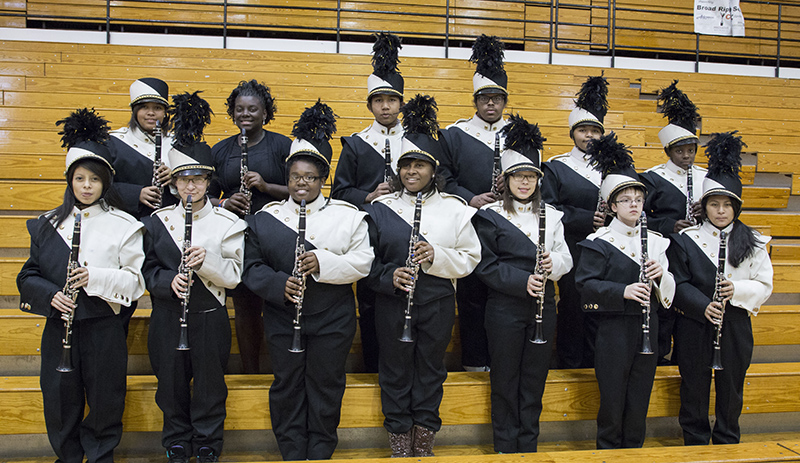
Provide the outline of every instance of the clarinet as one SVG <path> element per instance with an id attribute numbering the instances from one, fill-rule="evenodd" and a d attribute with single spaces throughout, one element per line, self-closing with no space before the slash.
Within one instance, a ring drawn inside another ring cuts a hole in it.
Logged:
<path id="1" fill-rule="evenodd" d="M 300 264 L 300 256 L 305 253 L 306 204 L 305 200 L 301 200 L 299 213 L 298 234 L 295 250 L 295 262 L 292 274 L 293 277 L 301 281 L 301 290 L 297 298 L 295 305 L 296 312 L 293 321 L 293 338 L 289 352 L 296 353 L 302 353 L 304 350 L 301 345 L 301 329 L 300 318 L 302 314 L 303 303 L 306 286 L 306 276 L 299 270 Z"/>
<path id="2" fill-rule="evenodd" d="M 686 220 L 693 226 L 697 224 L 697 220 L 692 213 L 693 182 L 693 178 L 692 165 L 689 165 L 687 172 L 687 192 L 686 215 Z"/>
<path id="3" fill-rule="evenodd" d="M 642 211 L 640 222 L 641 248 L 640 277 L 640 283 L 647 284 L 651 289 L 651 282 L 646 275 L 646 263 L 649 259 L 648 254 L 648 230 L 646 213 Z M 639 354 L 653 354 L 654 352 L 651 346 L 650 337 L 650 318 L 651 312 L 649 297 L 646 303 L 642 303 L 642 346 Z"/>
<path id="4" fill-rule="evenodd" d="M 384 182 L 390 183 L 394 175 L 392 170 L 391 161 L 392 161 L 391 154 L 391 148 L 389 139 L 387 138 L 385 141 L 385 145 L 383 154 L 384 154 L 385 161 Z"/>
<path id="5" fill-rule="evenodd" d="M 718 264 L 715 279 L 715 291 L 713 296 L 713 300 L 721 304 L 722 308 L 723 318 L 724 318 L 725 307 L 724 298 L 720 296 L 721 285 L 725 278 L 725 268 L 727 240 L 727 232 L 720 232 L 720 243 L 718 255 Z M 719 323 L 715 324 L 715 335 L 714 339 L 712 360 L 710 368 L 714 370 L 723 370 L 721 359 L 721 341 L 723 320 L 720 318 Z"/>
<path id="6" fill-rule="evenodd" d="M 161 122 L 157 120 L 154 131 L 155 139 L 155 150 L 153 166 L 152 185 L 159 189 L 159 193 L 163 195 L 163 187 L 158 179 L 158 171 L 163 164 L 162 159 L 162 137 Z M 161 207 L 162 201 L 160 198 L 158 201 L 154 203 L 157 209 Z"/>
<path id="7" fill-rule="evenodd" d="M 493 163 L 493 167 L 491 185 L 491 191 L 495 196 L 499 195 L 497 187 L 497 182 L 498 178 L 501 174 L 501 167 L 500 144 L 500 132 L 498 131 L 495 136 L 494 154 Z"/>
<path id="8" fill-rule="evenodd" d="M 604 215 L 606 214 L 607 210 L 607 206 L 606 202 L 603 198 L 602 193 L 599 189 L 598 192 L 598 198 L 596 208 L 596 212 L 600 213 Z"/>
<path id="9" fill-rule="evenodd" d="M 241 129 L 241 152 L 240 175 L 240 188 L 239 192 L 245 195 L 248 201 L 248 206 L 245 208 L 244 215 L 248 215 L 250 212 L 250 207 L 249 203 L 252 197 L 252 193 L 245 183 L 245 177 L 249 170 L 248 155 L 248 146 L 247 148 L 248 138 L 245 129 Z"/>
<path id="10" fill-rule="evenodd" d="M 544 338 L 543 333 L 543 311 L 546 285 L 548 274 L 544 269 L 542 263 L 545 246 L 546 222 L 546 206 L 544 200 L 540 199 L 539 218 L 539 230 L 536 261 L 536 266 L 534 272 L 537 275 L 542 275 L 544 278 L 543 283 L 543 287 L 536 299 L 535 326 L 534 336 L 530 340 L 531 343 L 538 344 L 544 344 L 547 342 Z"/>
<path id="11" fill-rule="evenodd" d="M 72 244 L 71 251 L 67 267 L 67 281 L 62 291 L 62 293 L 76 303 L 80 289 L 73 289 L 69 283 L 69 279 L 73 270 L 79 268 L 79 255 L 81 224 L 81 215 L 79 212 L 75 217 L 72 239 Z M 68 315 L 67 319 L 64 323 L 65 333 L 62 342 L 62 353 L 59 365 L 55 369 L 60 372 L 69 372 L 74 371 L 71 354 L 71 348 L 72 326 L 75 308 Z"/>
<path id="12" fill-rule="evenodd" d="M 189 350 L 188 337 L 188 311 L 193 274 L 193 270 L 190 266 L 186 265 L 186 259 L 188 250 L 191 246 L 192 226 L 192 196 L 190 195 L 186 199 L 185 216 L 185 227 L 181 263 L 178 270 L 179 274 L 183 275 L 187 277 L 187 289 L 182 295 L 182 314 L 180 320 L 180 332 L 178 345 L 176 349 L 182 351 Z"/>
<path id="13" fill-rule="evenodd" d="M 414 263 L 414 254 L 415 246 L 419 241 L 422 201 L 422 193 L 418 191 L 416 199 L 413 224 L 409 242 L 409 249 L 408 256 L 404 266 L 412 269 L 412 279 L 411 286 L 407 294 L 407 304 L 404 313 L 404 324 L 402 333 L 399 339 L 402 342 L 414 342 L 411 333 L 411 311 L 413 304 L 414 294 L 419 272 L 419 263 Z"/>

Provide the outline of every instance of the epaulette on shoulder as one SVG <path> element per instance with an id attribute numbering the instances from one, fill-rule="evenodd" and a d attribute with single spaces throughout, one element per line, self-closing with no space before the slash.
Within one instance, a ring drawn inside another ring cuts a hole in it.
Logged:
<path id="1" fill-rule="evenodd" d="M 686 232 L 693 231 L 697 231 L 700 229 L 701 225 L 699 222 L 698 224 L 688 227 L 685 228 L 679 231 L 679 234 L 685 234 Z"/>
<path id="2" fill-rule="evenodd" d="M 704 172 L 707 172 L 708 170 L 708 169 L 701 166 L 693 165 L 692 166 L 692 167 Z"/>
<path id="3" fill-rule="evenodd" d="M 344 207 L 355 210 L 355 211 L 359 211 L 360 209 L 352 204 L 346 201 L 331 198 L 329 201 L 329 205 L 334 205 Z"/>
<path id="4" fill-rule="evenodd" d="M 165 206 L 160 208 L 156 210 L 151 213 L 151 216 L 161 216 L 164 214 L 161 214 L 175 209 L 178 205 L 179 204 L 175 204 L 173 205 Z"/>
<path id="5" fill-rule="evenodd" d="M 661 233 L 654 230 L 652 230 L 648 228 L 648 234 L 650 234 L 654 235 L 658 237 L 662 237 L 663 239 L 663 235 Z"/>
<path id="6" fill-rule="evenodd" d="M 468 124 L 471 119 L 472 118 L 468 118 L 464 119 L 460 119 L 454 122 L 454 123 L 447 126 L 446 129 L 449 129 L 453 127 L 458 127 L 460 123 L 461 124 Z"/>
<path id="7" fill-rule="evenodd" d="M 549 162 L 561 159 L 569 158 L 570 154 L 570 152 L 565 153 L 561 154 L 552 157 L 548 159 L 549 160 L 544 162 Z"/>
<path id="8" fill-rule="evenodd" d="M 125 126 L 118 129 L 113 130 L 109 131 L 109 134 L 127 134 L 129 130 L 129 126 Z"/>
<path id="9" fill-rule="evenodd" d="M 655 172 L 663 170 L 666 168 L 666 164 L 662 164 L 660 165 L 656 165 L 644 171 L 646 172 Z"/>
<path id="10" fill-rule="evenodd" d="M 459 196 L 454 194 L 444 193 L 446 192 L 440 192 L 440 195 L 445 199 L 451 198 L 460 201 L 463 205 L 468 205 L 468 202 Z"/>
<path id="11" fill-rule="evenodd" d="M 378 202 L 382 203 L 388 200 L 392 200 L 400 198 L 399 197 L 399 193 L 397 192 L 392 192 L 394 193 L 390 193 L 380 196 L 373 200 L 371 204 L 377 203 Z"/>
<path id="12" fill-rule="evenodd" d="M 559 211 L 560 212 L 557 208 L 552 205 L 548 203 L 545 203 L 545 205 L 546 209 L 555 211 Z"/>
<path id="13" fill-rule="evenodd" d="M 216 214 L 226 218 L 233 222 L 240 220 L 238 216 L 232 212 L 227 210 L 222 207 L 212 207 L 213 212 Z"/>
<path id="14" fill-rule="evenodd" d="M 494 202 L 483 205 L 480 209 L 483 210 L 493 210 L 496 212 L 501 213 L 503 208 L 503 202 L 502 200 Z"/>
<path id="15" fill-rule="evenodd" d="M 129 223 L 134 223 L 138 221 L 137 219 L 128 213 L 122 210 L 118 209 L 114 207 L 110 207 L 108 212 L 113 215 L 125 219 Z"/>
<path id="16" fill-rule="evenodd" d="M 586 237 L 587 240 L 593 241 L 606 235 L 610 233 L 611 233 L 611 231 L 610 227 L 602 227 L 598 229 L 598 230 L 591 234 Z"/>

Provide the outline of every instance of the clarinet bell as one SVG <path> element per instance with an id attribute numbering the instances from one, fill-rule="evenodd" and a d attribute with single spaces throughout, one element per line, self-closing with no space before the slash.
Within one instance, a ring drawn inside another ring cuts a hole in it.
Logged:
<path id="1" fill-rule="evenodd" d="M 301 339 L 301 328 L 299 324 L 296 324 L 293 329 L 293 337 L 291 347 L 289 348 L 289 352 L 294 353 L 302 353 L 305 349 L 302 348 Z"/>
<path id="2" fill-rule="evenodd" d="M 183 320 L 180 325 L 179 343 L 176 350 L 182 351 L 186 351 L 190 350 L 188 342 L 188 324 Z"/>
<path id="3" fill-rule="evenodd" d="M 411 315 L 409 314 L 405 316 L 405 320 L 403 330 L 401 335 L 398 339 L 399 341 L 409 343 L 414 342 L 411 333 Z"/>
<path id="4" fill-rule="evenodd" d="M 59 372 L 65 373 L 70 372 L 74 370 L 71 357 L 71 345 L 63 345 L 61 358 L 59 364 L 56 369 Z"/>
<path id="5" fill-rule="evenodd" d="M 643 331 L 642 346 L 641 351 L 638 353 L 647 355 L 654 354 L 654 352 L 651 346 L 650 337 L 649 331 Z"/>
<path id="6" fill-rule="evenodd" d="M 721 359 L 721 351 L 719 346 L 715 345 L 713 350 L 712 359 L 710 367 L 713 370 L 723 370 Z"/>
<path id="7" fill-rule="evenodd" d="M 548 342 L 544 339 L 542 325 L 542 320 L 537 318 L 535 325 L 535 329 L 534 336 L 530 340 L 531 343 L 536 344 L 544 344 Z"/>

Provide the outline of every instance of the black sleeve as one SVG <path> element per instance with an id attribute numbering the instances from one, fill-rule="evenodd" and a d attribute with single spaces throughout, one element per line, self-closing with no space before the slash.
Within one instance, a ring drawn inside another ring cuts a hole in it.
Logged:
<path id="1" fill-rule="evenodd" d="M 63 288 L 46 278 L 41 274 L 39 249 L 40 227 L 49 224 L 45 221 L 37 219 L 27 220 L 27 226 L 31 239 L 29 259 L 25 263 L 17 277 L 17 285 L 20 295 L 21 306 L 23 310 L 47 317 L 52 316 L 54 310 L 51 305 L 52 298 Z"/>
<path id="2" fill-rule="evenodd" d="M 565 234 L 584 237 L 594 232 L 593 220 L 595 211 L 576 207 L 565 203 L 561 193 L 561 188 L 569 188 L 569 185 L 564 185 L 562 180 L 555 169 L 550 168 L 549 163 L 543 163 L 544 171 L 542 183 L 542 199 L 548 204 L 552 205 L 564 213 L 561 220 L 564 226 Z"/>
<path id="3" fill-rule="evenodd" d="M 585 240 L 577 244 L 581 249 L 579 262 L 576 267 L 575 280 L 577 289 L 581 296 L 582 303 L 593 305 L 591 310 L 583 307 L 584 311 L 596 313 L 600 312 L 615 313 L 623 313 L 625 308 L 624 297 L 625 284 L 606 279 L 611 276 L 608 268 L 607 257 L 599 246 L 591 240 Z"/>
<path id="4" fill-rule="evenodd" d="M 647 195 L 644 207 L 648 220 L 648 229 L 656 231 L 666 237 L 674 233 L 674 228 L 677 221 L 671 217 L 659 216 L 660 214 L 655 210 L 660 194 L 656 180 L 651 176 L 658 175 L 650 172 L 646 172 L 639 175 L 640 179 L 647 189 Z"/>
<path id="5" fill-rule="evenodd" d="M 374 291 L 378 293 L 390 295 L 397 295 L 396 289 L 392 283 L 394 270 L 401 267 L 393 262 L 384 262 L 384 256 L 382 256 L 380 250 L 384 247 L 380 241 L 380 235 L 378 227 L 369 214 L 366 219 L 367 219 L 370 243 L 375 251 L 375 257 L 373 260 L 370 273 L 365 280 L 368 286 Z"/>
<path id="6" fill-rule="evenodd" d="M 333 184 L 331 191 L 331 197 L 349 202 L 357 207 L 361 207 L 365 202 L 366 198 L 370 192 L 362 189 L 358 187 L 358 156 L 344 136 L 341 140 L 343 147 L 338 161 Z"/>
<path id="7" fill-rule="evenodd" d="M 173 299 L 178 300 L 177 296 L 171 288 L 171 284 L 174 278 L 177 274 L 177 268 L 168 268 L 160 261 L 158 250 L 156 249 L 157 233 L 156 227 L 162 226 L 155 221 L 160 220 L 151 216 L 141 219 L 145 226 L 144 240 L 145 260 L 143 264 L 142 271 L 145 281 L 147 289 L 153 297 L 164 299 Z M 167 237 L 171 243 L 171 238 Z"/>
<path id="8" fill-rule="evenodd" d="M 691 284 L 692 275 L 689 263 L 689 255 L 686 248 L 687 245 L 686 240 L 682 235 L 676 234 L 670 235 L 671 243 L 667 250 L 667 255 L 669 263 L 669 270 L 674 276 L 676 288 L 672 307 L 683 312 L 684 315 L 702 323 L 708 321 L 705 317 L 705 309 L 712 300 L 699 289 Z"/>
<path id="9" fill-rule="evenodd" d="M 440 148 L 438 175 L 442 175 L 445 181 L 445 186 L 444 191 L 448 193 L 457 195 L 469 203 L 475 195 L 469 190 L 459 185 L 457 181 L 458 171 L 457 151 L 459 147 L 452 135 L 452 131 L 460 129 L 445 129 L 440 132 L 439 140 Z"/>
<path id="10" fill-rule="evenodd" d="M 245 245 L 244 268 L 242 280 L 248 288 L 271 305 L 278 307 L 290 304 L 284 297 L 286 283 L 291 275 L 281 271 L 276 271 L 267 263 L 261 248 L 261 240 L 258 238 L 259 234 L 258 225 L 254 216 L 248 216 L 247 221 L 250 229 L 246 235 Z"/>

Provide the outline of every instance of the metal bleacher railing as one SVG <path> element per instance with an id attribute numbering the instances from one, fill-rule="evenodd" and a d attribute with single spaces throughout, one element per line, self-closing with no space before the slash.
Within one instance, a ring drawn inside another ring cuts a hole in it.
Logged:
<path id="1" fill-rule="evenodd" d="M 451 47 L 469 46 L 467 42 L 484 31 L 502 37 L 511 48 L 547 52 L 551 59 L 554 53 L 577 53 L 609 56 L 613 68 L 615 57 L 622 56 L 663 57 L 694 61 L 696 70 L 702 61 L 732 62 L 774 66 L 777 77 L 780 67 L 800 67 L 800 2 L 796 0 L 763 1 L 740 0 L 748 26 L 746 36 L 735 38 L 698 35 L 693 32 L 693 0 L 670 0 L 663 2 L 648 0 L 506 0 L 498 1 L 458 0 L 408 1 L 402 4 L 380 0 L 345 2 L 338 0 L 197 0 L 193 1 L 135 0 L 87 0 L 79 8 L 67 1 L 27 0 L 26 11 L 0 11 L 0 16 L 25 18 L 25 27 L 70 28 L 89 28 L 106 31 L 108 42 L 113 31 L 185 32 L 221 36 L 225 48 L 229 36 L 310 37 L 336 40 L 337 52 L 341 41 L 365 36 L 376 30 L 389 30 L 417 42 L 444 45 L 446 54 Z"/>

